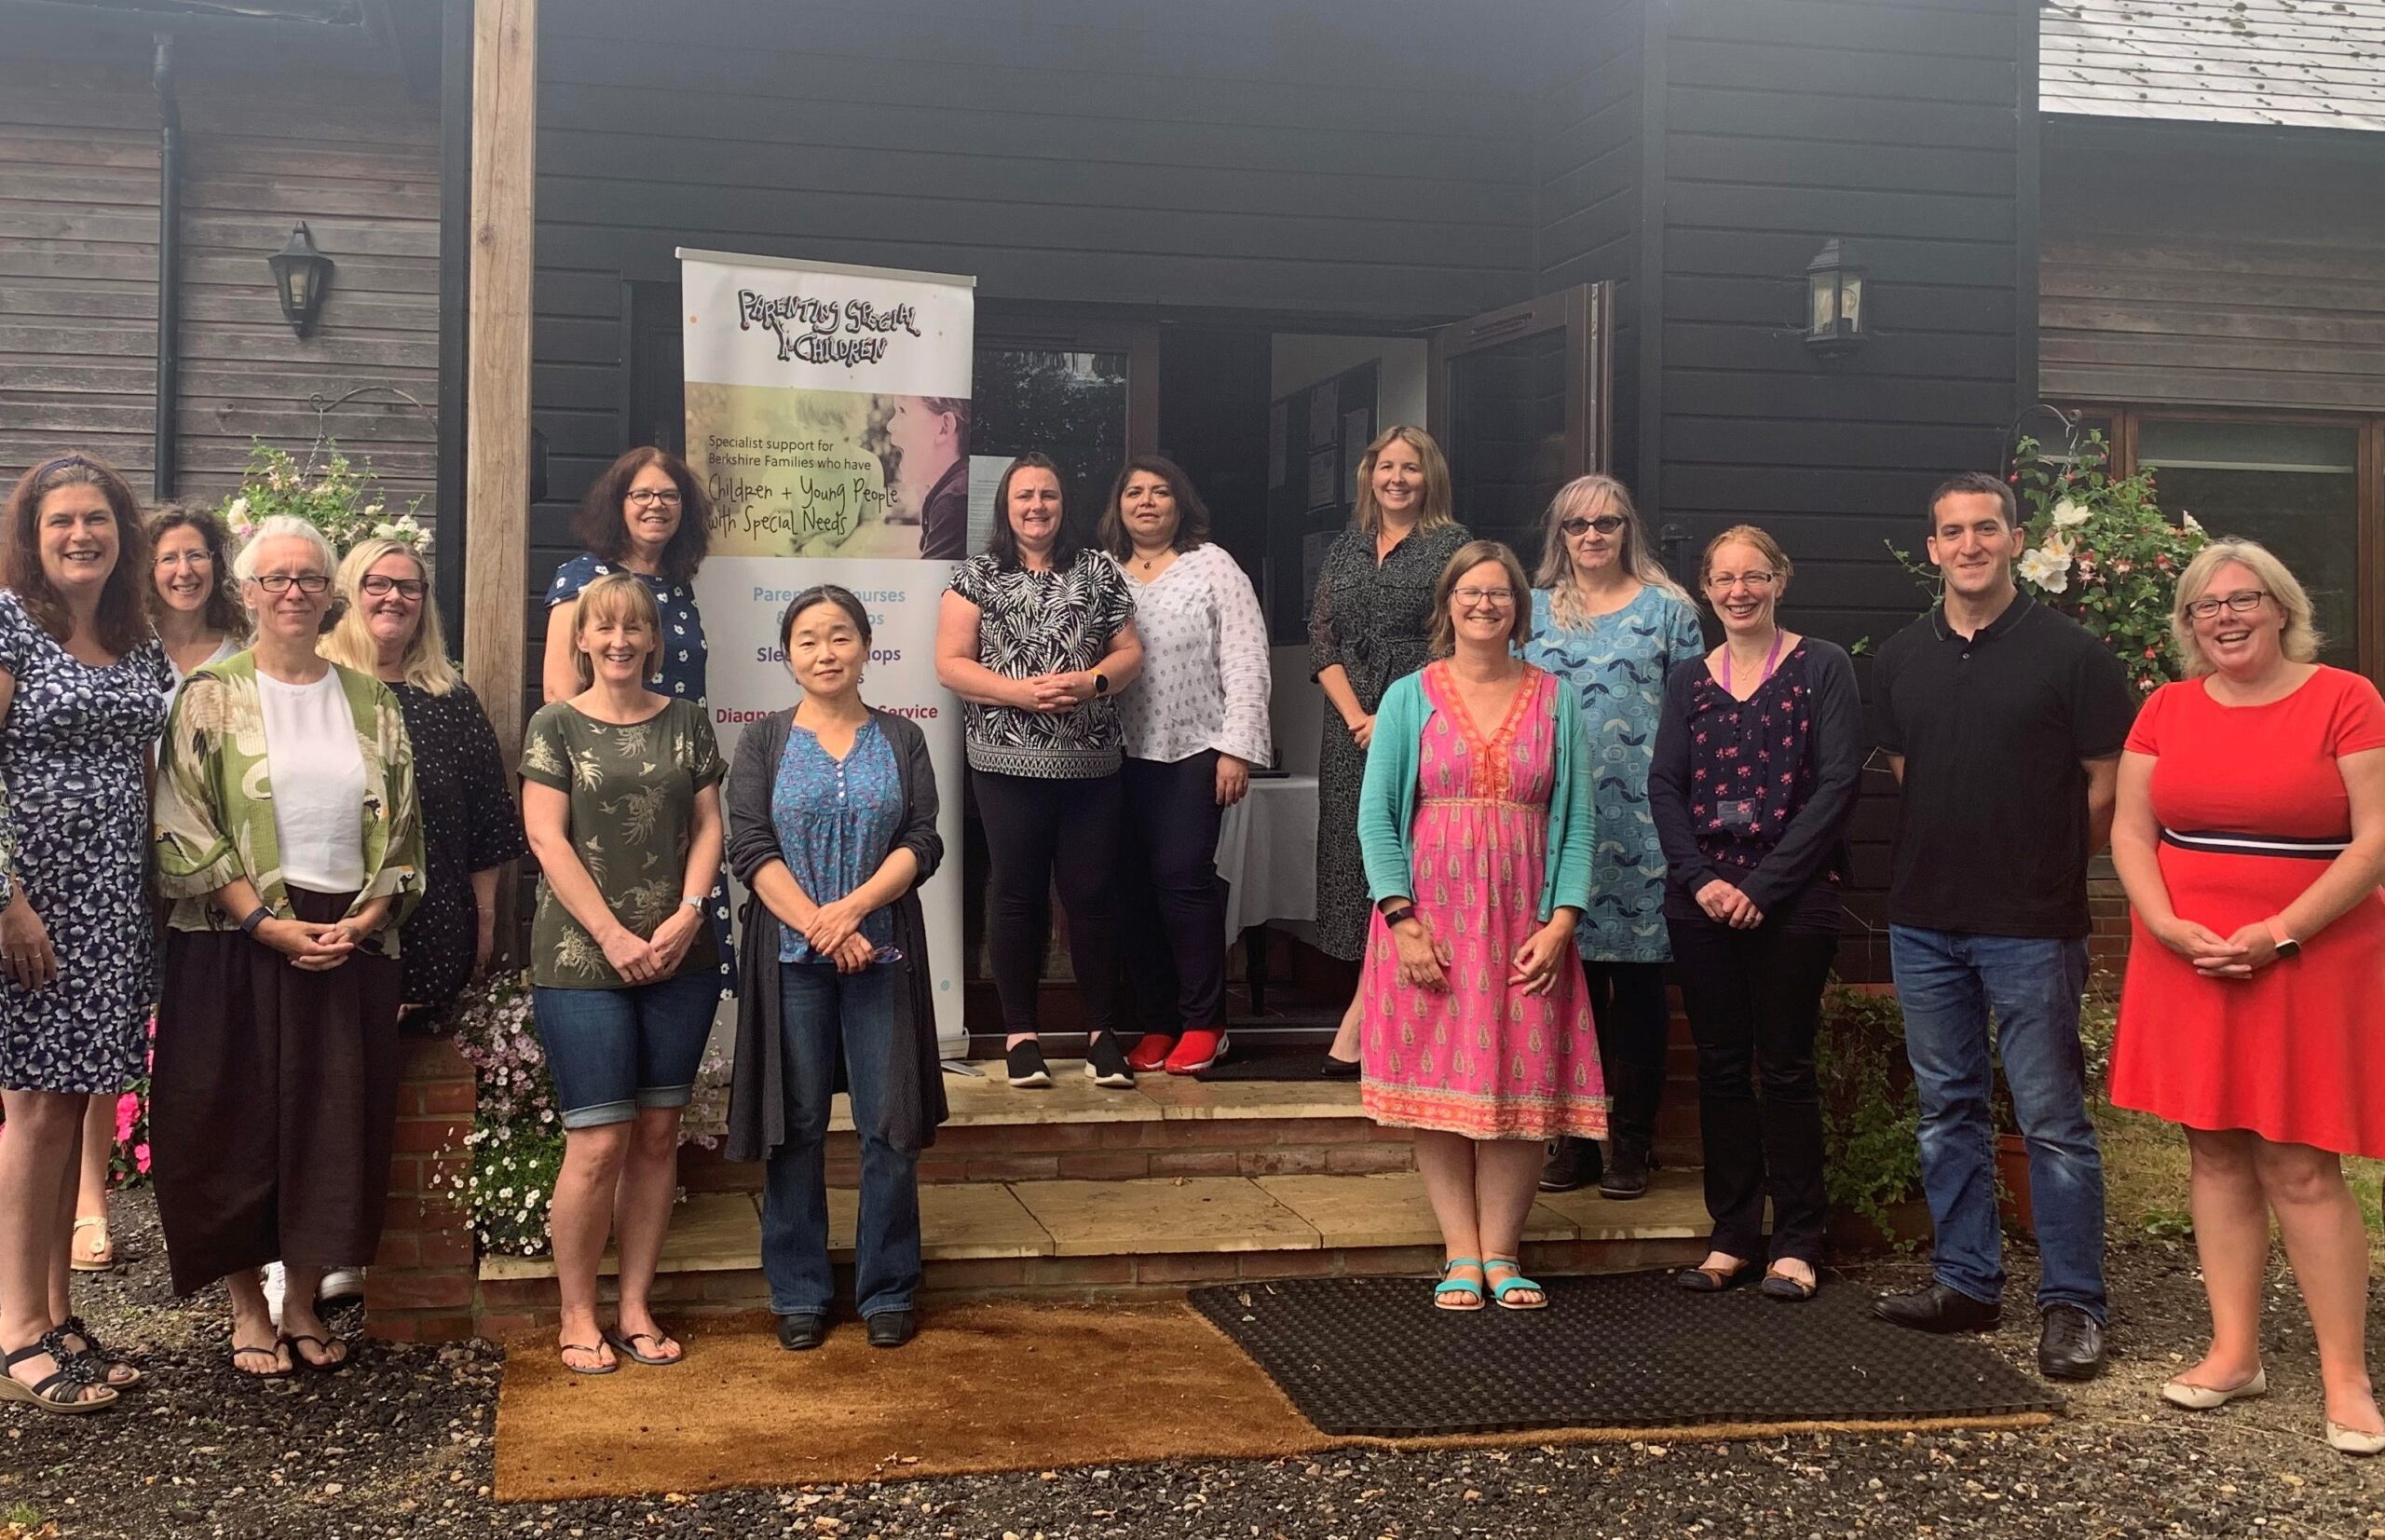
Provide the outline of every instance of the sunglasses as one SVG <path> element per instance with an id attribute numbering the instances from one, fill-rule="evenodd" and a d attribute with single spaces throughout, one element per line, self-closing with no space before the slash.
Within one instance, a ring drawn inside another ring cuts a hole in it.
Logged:
<path id="1" fill-rule="evenodd" d="M 1561 521 L 1559 527 L 1567 537 L 1577 538 L 1593 529 L 1602 535 L 1612 535 L 1624 528 L 1627 521 L 1620 515 L 1606 514 L 1591 518 L 1576 516 Z"/>

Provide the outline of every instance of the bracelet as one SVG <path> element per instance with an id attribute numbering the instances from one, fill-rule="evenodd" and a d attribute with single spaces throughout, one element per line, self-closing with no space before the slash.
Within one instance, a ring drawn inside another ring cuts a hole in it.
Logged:
<path id="1" fill-rule="evenodd" d="M 243 935 L 253 938 L 259 929 L 271 916 L 270 908 L 261 903 L 239 922 L 238 929 Z"/>

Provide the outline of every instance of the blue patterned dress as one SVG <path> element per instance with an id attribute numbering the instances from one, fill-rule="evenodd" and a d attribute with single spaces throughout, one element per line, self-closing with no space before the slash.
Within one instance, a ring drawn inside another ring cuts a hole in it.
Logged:
<path id="1" fill-rule="evenodd" d="M 34 992 L 0 978 L 0 1087 L 30 1091 L 116 1094 L 143 1071 L 144 1025 L 157 993 L 155 927 L 149 906 L 147 752 L 163 729 L 172 675 L 162 646 L 152 639 L 105 667 L 75 660 L 26 613 L 15 593 L 0 590 L 0 667 L 15 679 L 15 692 L 0 729 L 0 771 L 20 886 L 13 902 L 29 902 L 44 922 L 57 957 L 58 979 Z"/>
<path id="2" fill-rule="evenodd" d="M 662 694 L 688 699 L 709 710 L 706 699 L 708 648 L 690 580 L 668 581 L 654 575 L 635 574 L 645 583 L 658 606 L 661 630 L 656 688 Z M 596 578 L 628 570 L 584 552 L 558 566 L 546 595 L 548 608 L 574 600 Z M 724 993 L 735 993 L 736 974 L 725 866 L 708 897 L 720 962 L 721 985 Z"/>
<path id="3" fill-rule="evenodd" d="M 875 721 L 864 722 L 842 761 L 831 756 L 810 729 L 793 723 L 773 784 L 771 815 L 780 851 L 798 886 L 817 905 L 846 897 L 874 876 L 894 846 L 906 809 L 895 753 Z M 881 963 L 900 961 L 893 949 L 893 912 L 891 904 L 872 911 L 862 920 L 859 932 L 878 949 Z M 780 961 L 789 963 L 829 963 L 792 927 L 781 927 Z"/>
<path id="4" fill-rule="evenodd" d="M 1598 840 L 1589 908 L 1576 929 L 1577 948 L 1584 960 L 1596 962 L 1662 963 L 1671 961 L 1662 900 L 1666 865 L 1649 804 L 1648 777 L 1666 677 L 1673 667 L 1706 651 L 1696 610 L 1688 603 L 1652 586 L 1646 586 L 1623 608 L 1568 628 L 1556 623 L 1547 589 L 1533 592 L 1533 639 L 1520 649 L 1522 659 L 1556 675 L 1578 690 L 1594 773 L 1593 795 Z"/>

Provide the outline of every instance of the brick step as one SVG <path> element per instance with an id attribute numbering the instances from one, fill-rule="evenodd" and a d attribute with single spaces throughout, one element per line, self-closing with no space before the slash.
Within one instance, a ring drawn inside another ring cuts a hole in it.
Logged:
<path id="1" fill-rule="evenodd" d="M 1202 1177 L 963 1183 L 924 1187 L 921 1193 L 925 1303 L 991 1293 L 1075 1295 L 1171 1288 L 1209 1282 L 1327 1275 L 1430 1275 L 1440 1262 L 1440 1240 L 1421 1184 L 1411 1171 L 1376 1174 Z M 1703 1255 L 1708 1225 L 1696 1173 L 1664 1171 L 1642 1200 L 1615 1204 L 1590 1191 L 1540 1196 L 1526 1229 L 1527 1268 L 1552 1274 L 1620 1271 L 1696 1261 Z M 678 1211 L 666 1242 L 655 1298 L 685 1315 L 768 1308 L 757 1199 L 746 1192 L 693 1193 Z M 552 1262 L 545 1259 L 489 1257 L 479 1263 L 478 1313 L 482 1333 L 494 1337 L 553 1322 Z M 830 1246 L 843 1285 L 849 1287 L 857 1194 L 841 1189 L 830 1193 Z"/>

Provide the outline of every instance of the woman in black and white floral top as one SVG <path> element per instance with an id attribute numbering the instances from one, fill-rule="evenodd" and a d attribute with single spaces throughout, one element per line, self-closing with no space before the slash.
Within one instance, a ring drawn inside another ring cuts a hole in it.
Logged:
<path id="1" fill-rule="evenodd" d="M 997 488 L 998 519 L 987 551 L 961 566 L 941 603 L 936 653 L 938 680 L 966 702 L 964 738 L 974 790 L 990 855 L 989 953 L 1005 1024 L 1008 1077 L 1015 1087 L 1044 1087 L 1052 1083 L 1037 1041 L 1041 912 L 1056 878 L 1089 1037 L 1087 1073 L 1103 1086 L 1130 1087 L 1133 1078 L 1113 1034 L 1116 988 L 1114 870 L 1123 810 L 1122 740 L 1115 697 L 1139 673 L 1143 653 L 1133 624 L 1133 602 L 1119 569 L 1101 552 L 1083 545 L 1064 517 L 1061 474 L 1049 457 L 1032 453 L 1012 462 Z M 1056 861 L 1063 832 L 1069 859 Z"/>
<path id="2" fill-rule="evenodd" d="M 1122 939 L 1144 1034 L 1127 1061 L 1134 1070 L 1191 1074 L 1212 1066 L 1224 1053 L 1225 920 L 1214 858 L 1223 810 L 1247 795 L 1250 769 L 1272 759 L 1269 647 L 1264 620 L 1252 583 L 1231 553 L 1209 539 L 1209 514 L 1185 471 L 1165 457 L 1138 455 L 1120 473 L 1101 522 L 1101 544 L 1127 576 L 1146 657 L 1142 675 L 1119 702 L 1126 757 L 1122 774 L 1126 794 L 1125 850 L 1120 871 Z"/>

